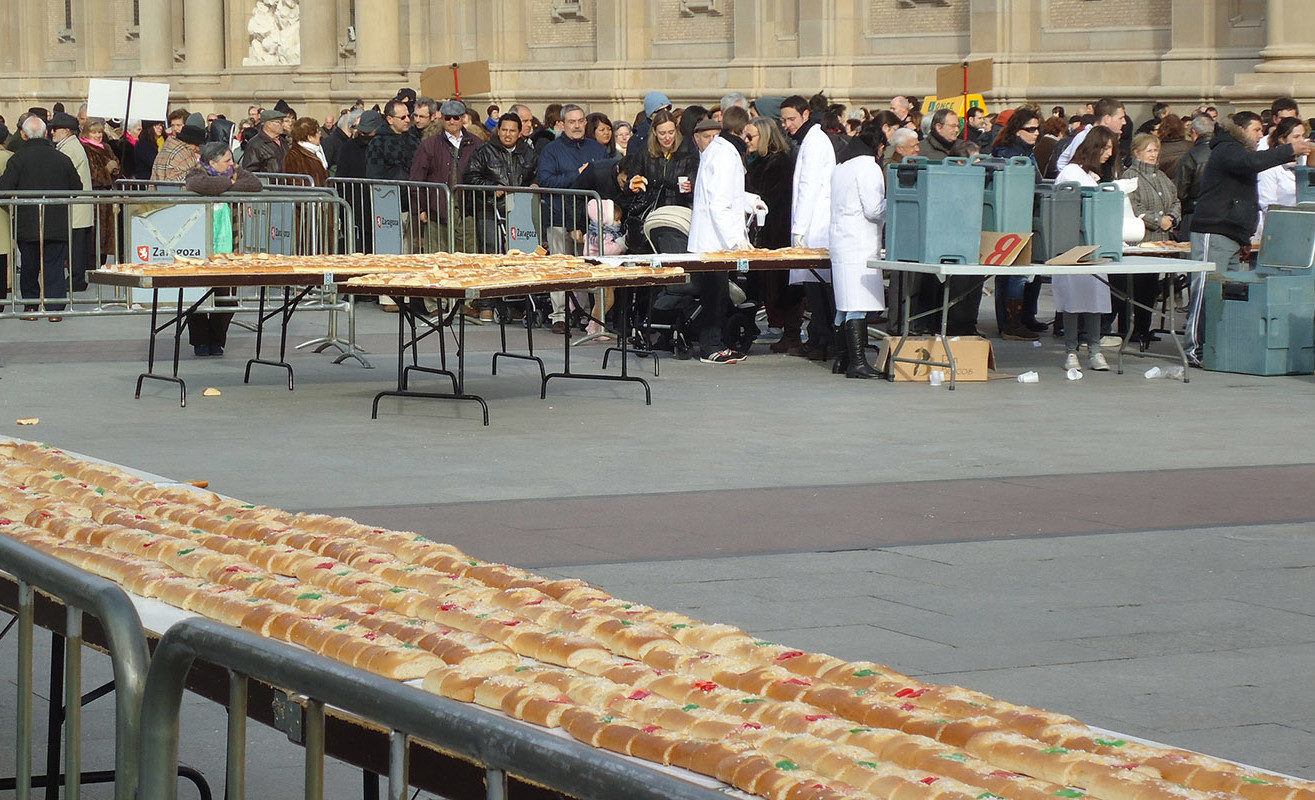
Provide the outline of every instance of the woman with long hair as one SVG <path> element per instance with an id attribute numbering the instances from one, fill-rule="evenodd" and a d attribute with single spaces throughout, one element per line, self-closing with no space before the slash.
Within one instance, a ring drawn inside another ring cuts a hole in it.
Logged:
<path id="1" fill-rule="evenodd" d="M 746 166 L 746 189 L 760 196 L 768 207 L 765 223 L 758 228 L 756 245 L 767 250 L 790 247 L 791 205 L 795 153 L 779 124 L 773 119 L 756 117 L 746 124 L 743 134 L 747 145 Z M 779 334 L 779 339 L 771 344 L 770 349 L 777 353 L 786 353 L 792 349 L 802 353 L 803 290 L 799 285 L 790 286 L 787 271 L 774 270 L 750 275 L 751 280 L 757 275 L 762 276 L 764 305 L 767 315 L 768 335 Z"/>
<path id="2" fill-rule="evenodd" d="M 646 152 L 631 154 L 632 169 L 627 187 L 630 192 L 640 195 L 632 207 L 645 208 L 644 219 L 671 207 L 680 210 L 663 212 L 663 218 L 670 218 L 671 223 L 653 229 L 650 234 L 653 248 L 658 252 L 685 252 L 687 245 L 689 216 L 693 201 L 692 189 L 698 167 L 698 149 L 687 149 L 673 113 L 663 108 L 653 114 Z"/>
<path id="3" fill-rule="evenodd" d="M 1066 350 L 1065 369 L 1079 369 L 1078 348 L 1079 326 L 1083 340 L 1088 346 L 1090 368 L 1099 371 L 1109 370 L 1108 363 L 1101 351 L 1101 315 L 1111 313 L 1111 297 L 1105 275 L 1054 275 L 1052 279 L 1052 289 L 1057 314 L 1062 314 Z M 1057 176 L 1057 183 L 1075 182 L 1088 187 L 1097 187 L 1109 162 L 1117 156 L 1118 136 L 1103 126 L 1095 125 L 1077 148 L 1071 161 Z"/>
<path id="4" fill-rule="evenodd" d="M 608 158 L 612 158 L 617 155 L 616 148 L 613 138 L 613 126 L 611 121 L 604 113 L 596 112 L 588 115 L 586 120 L 585 137 L 596 141 L 606 149 Z"/>

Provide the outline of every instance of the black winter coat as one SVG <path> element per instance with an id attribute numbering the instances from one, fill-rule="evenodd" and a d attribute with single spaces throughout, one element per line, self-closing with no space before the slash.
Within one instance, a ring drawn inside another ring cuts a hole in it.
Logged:
<path id="1" fill-rule="evenodd" d="M 652 208 L 674 205 L 692 208 L 694 192 L 680 193 L 678 178 L 687 177 L 692 187 L 696 179 L 699 162 L 699 153 L 696 147 L 681 147 L 670 157 L 652 156 L 645 150 L 641 156 L 631 159 L 631 177 L 642 175 L 648 179 L 647 190 L 642 193 L 645 207 Z"/>
<path id="2" fill-rule="evenodd" d="M 765 224 L 759 231 L 756 245 L 761 248 L 778 249 L 790 246 L 792 190 L 796 153 L 791 150 L 760 156 L 750 154 L 746 172 L 746 189 L 760 196 L 769 208 Z"/>
<path id="3" fill-rule="evenodd" d="M 1250 243 L 1259 213 L 1257 178 L 1259 172 L 1294 160 L 1292 145 L 1283 144 L 1264 151 L 1254 151 L 1240 141 L 1240 132 L 1235 126 L 1220 123 L 1211 142 L 1211 153 L 1205 168 L 1200 196 L 1195 208 L 1191 224 L 1191 233 L 1214 233 L 1224 235 L 1244 246 Z"/>
<path id="4" fill-rule="evenodd" d="M 0 191 L 79 191 L 83 188 L 81 179 L 71 160 L 45 138 L 27 140 L 10 159 L 0 180 Z M 68 205 L 51 204 L 44 206 L 44 230 L 38 207 L 33 205 L 19 206 L 14 231 L 14 239 L 21 242 L 36 241 L 68 241 Z"/>
<path id="5" fill-rule="evenodd" d="M 537 166 L 537 153 L 526 139 L 520 139 L 513 148 L 507 149 L 494 137 L 478 149 L 470 159 L 461 182 L 468 184 L 487 186 L 528 186 L 534 182 Z M 494 192 L 484 192 L 480 194 L 486 208 L 491 208 L 496 200 L 499 208 L 505 208 L 505 198 L 495 198 Z"/>
<path id="6" fill-rule="evenodd" d="M 346 178 L 367 178 L 367 152 L 370 138 L 362 136 L 357 136 L 342 144 L 336 154 L 336 165 L 337 169 L 335 177 Z"/>

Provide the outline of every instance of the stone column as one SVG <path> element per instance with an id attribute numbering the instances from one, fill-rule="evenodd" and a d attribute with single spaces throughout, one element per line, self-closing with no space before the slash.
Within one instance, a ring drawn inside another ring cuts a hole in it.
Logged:
<path id="1" fill-rule="evenodd" d="M 140 73 L 158 76 L 171 72 L 173 64 L 173 17 L 171 0 L 140 0 L 139 8 L 140 14 Z"/>
<path id="2" fill-rule="evenodd" d="M 93 2 L 82 5 L 74 19 L 75 37 L 79 45 L 79 63 L 82 69 L 95 74 L 103 74 L 109 70 L 113 53 L 115 26 L 112 16 L 112 6 L 105 3 Z"/>
<path id="3" fill-rule="evenodd" d="M 335 0 L 312 0 L 300 3 L 300 25 L 301 63 L 302 71 L 313 70 L 332 70 L 337 66 L 338 34 L 337 10 Z"/>
<path id="4" fill-rule="evenodd" d="M 1268 0 L 1266 14 L 1267 45 L 1261 52 L 1262 63 L 1255 68 L 1257 73 L 1306 73 L 1315 78 L 1315 12 L 1307 0 Z M 1307 92 L 1315 91 L 1307 83 Z"/>
<path id="5" fill-rule="evenodd" d="M 1184 95 L 1193 94 L 1203 98 L 1213 96 L 1218 85 L 1213 64 L 1219 44 L 1220 23 L 1227 20 L 1227 11 L 1220 8 L 1219 0 L 1172 0 L 1171 13 L 1171 48 L 1165 55 L 1161 63 L 1161 85 L 1167 94 L 1180 93 Z"/>
<path id="6" fill-rule="evenodd" d="M 357 37 L 356 45 L 357 55 L 356 72 L 363 73 L 400 72 L 400 49 L 401 43 L 399 23 L 399 0 L 371 0 L 357 3 L 355 26 Z"/>
<path id="7" fill-rule="evenodd" d="M 215 75 L 224 70 L 225 20 L 223 0 L 184 0 L 185 67 L 188 72 Z M 141 27 L 146 27 L 146 12 L 142 9 Z M 143 31 L 143 47 L 147 46 Z"/>
<path id="8" fill-rule="evenodd" d="M 1308 0 L 1268 0 L 1266 8 L 1266 47 L 1260 52 L 1261 60 L 1252 73 L 1238 75 L 1234 85 L 1222 89 L 1221 94 L 1241 106 L 1253 107 L 1267 104 L 1277 97 L 1293 96 L 1306 107 L 1315 102 L 1315 18 Z"/>

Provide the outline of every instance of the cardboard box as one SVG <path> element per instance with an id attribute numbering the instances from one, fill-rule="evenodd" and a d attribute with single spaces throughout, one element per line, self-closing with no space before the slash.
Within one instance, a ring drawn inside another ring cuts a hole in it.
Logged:
<path id="1" fill-rule="evenodd" d="M 956 371 L 955 382 L 983 382 L 989 379 L 989 372 L 996 367 L 991 341 L 981 337 L 949 337 L 949 346 L 955 358 Z M 891 338 L 884 341 L 879 351 L 878 364 L 884 371 L 893 372 L 895 382 L 928 382 L 931 370 L 940 369 L 945 373 L 944 380 L 948 383 L 950 379 L 949 368 L 899 362 L 890 365 L 891 369 L 886 369 L 890 354 L 899 340 Z M 946 361 L 946 356 L 939 337 L 910 337 L 900 349 L 900 358 L 916 358 L 931 361 Z"/>

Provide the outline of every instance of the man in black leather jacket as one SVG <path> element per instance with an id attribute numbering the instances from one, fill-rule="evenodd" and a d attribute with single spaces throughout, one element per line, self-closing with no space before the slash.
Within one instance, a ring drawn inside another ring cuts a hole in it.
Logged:
<path id="1" fill-rule="evenodd" d="M 476 185 L 509 187 L 528 186 L 533 183 L 537 166 L 537 154 L 528 140 L 521 137 L 521 121 L 515 113 L 508 113 L 500 116 L 494 136 L 473 154 L 463 178 L 464 183 Z M 482 252 L 500 252 L 505 248 L 499 243 L 496 213 L 505 213 L 506 202 L 502 191 L 481 193 L 471 204 L 475 211 L 479 240 Z"/>

